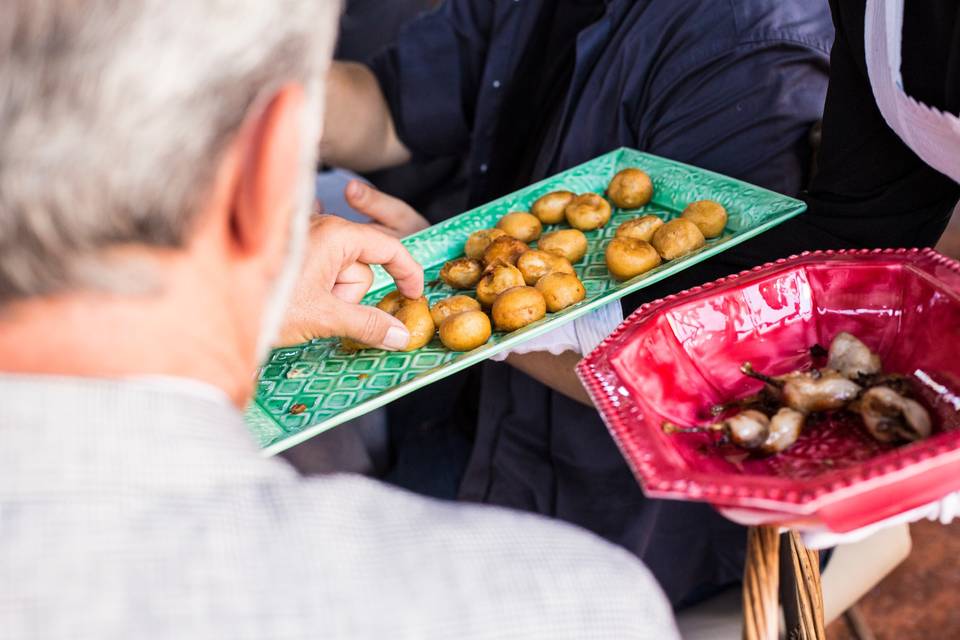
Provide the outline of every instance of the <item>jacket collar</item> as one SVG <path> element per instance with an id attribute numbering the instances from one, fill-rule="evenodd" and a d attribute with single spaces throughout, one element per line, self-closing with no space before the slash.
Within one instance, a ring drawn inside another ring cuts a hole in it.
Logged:
<path id="1" fill-rule="evenodd" d="M 262 458 L 238 411 L 224 399 L 166 379 L 133 381 L 43 376 L 0 375 L 0 497 L 92 492 L 100 494 L 191 489 L 295 475 L 293 469 L 280 460 Z"/>

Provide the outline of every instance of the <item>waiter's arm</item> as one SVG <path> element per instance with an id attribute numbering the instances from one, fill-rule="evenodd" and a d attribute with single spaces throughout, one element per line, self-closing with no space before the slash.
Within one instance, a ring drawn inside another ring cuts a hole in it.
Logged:
<path id="1" fill-rule="evenodd" d="M 511 354 L 505 361 L 509 364 L 543 384 L 587 406 L 593 406 L 591 399 L 584 389 L 575 372 L 575 368 L 582 356 L 570 350 L 555 356 L 545 351 L 520 354 Z"/>
<path id="2" fill-rule="evenodd" d="M 469 145 L 472 133 L 473 112 L 485 66 L 490 32 L 496 4 L 486 0 L 447 0 L 434 10 L 423 14 L 404 26 L 396 42 L 371 60 L 369 65 L 333 63 L 328 79 L 327 111 L 321 149 L 326 164 L 367 171 L 402 164 L 412 157 L 427 158 L 460 155 Z"/>
<path id="3" fill-rule="evenodd" d="M 392 116 L 377 79 L 371 70 L 364 65 L 350 62 L 333 62 L 328 75 L 326 93 L 326 110 L 324 120 L 324 134 L 321 140 L 321 156 L 325 163 L 357 171 L 370 171 L 406 163 L 410 158 L 410 152 L 398 137 Z"/>

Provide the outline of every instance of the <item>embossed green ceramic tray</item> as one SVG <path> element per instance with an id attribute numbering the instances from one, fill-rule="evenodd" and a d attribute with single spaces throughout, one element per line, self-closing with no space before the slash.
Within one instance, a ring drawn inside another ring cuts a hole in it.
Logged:
<path id="1" fill-rule="evenodd" d="M 418 389 L 564 324 L 606 303 L 653 284 L 752 237 L 804 211 L 805 205 L 797 200 L 705 170 L 625 148 L 616 150 L 406 238 L 403 242 L 424 267 L 428 284 L 425 293 L 431 303 L 458 292 L 437 281 L 439 270 L 447 260 L 462 256 L 465 240 L 473 231 L 494 226 L 501 216 L 513 210 L 527 210 L 537 197 L 554 190 L 603 193 L 611 177 L 622 168 L 634 166 L 650 174 L 655 186 L 653 201 L 639 210 L 623 211 L 615 209 L 611 221 L 604 228 L 588 233 L 589 251 L 575 267 L 587 291 L 586 300 L 510 334 L 496 333 L 486 345 L 467 353 L 449 352 L 435 339 L 423 349 L 403 354 L 372 350 L 349 353 L 341 349 L 337 340 L 320 340 L 274 351 L 260 371 L 256 397 L 247 413 L 247 422 L 267 454 L 276 453 Z M 689 202 L 708 198 L 724 204 L 730 216 L 722 237 L 708 241 L 704 249 L 668 263 L 622 284 L 611 278 L 605 266 L 604 249 L 620 223 L 643 212 L 654 212 L 667 219 L 677 216 Z M 366 302 L 373 304 L 394 287 L 391 280 L 379 267 Z"/>

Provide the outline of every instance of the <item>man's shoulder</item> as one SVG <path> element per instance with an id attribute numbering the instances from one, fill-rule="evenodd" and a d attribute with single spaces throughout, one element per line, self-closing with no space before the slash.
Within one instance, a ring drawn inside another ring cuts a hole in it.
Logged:
<path id="1" fill-rule="evenodd" d="M 828 54 L 832 45 L 834 34 L 834 29 L 829 6 L 826 0 L 727 0 L 730 11 L 736 23 L 737 38 L 742 42 L 782 42 L 815 48 Z M 717 2 L 721 6 L 727 3 Z"/>
<path id="2" fill-rule="evenodd" d="M 185 638 L 246 634 L 261 637 L 320 635 L 333 638 L 518 637 L 580 638 L 585 637 L 670 639 L 676 637 L 669 605 L 648 571 L 630 554 L 574 527 L 534 516 L 488 507 L 441 502 L 424 498 L 357 476 L 323 476 L 308 480 L 279 472 L 231 486 L 220 485 L 205 491 L 167 492 L 131 500 L 122 490 L 67 502 L 37 504 L 14 512 L 5 523 L 0 568 L 22 587 L 0 619 L 18 637 L 55 637 L 80 628 L 92 638 L 104 635 L 103 620 L 89 614 L 91 594 L 125 612 L 110 623 L 117 637 L 161 637 L 173 624 Z M 61 581 L 67 572 L 76 579 Z M 57 615 L 33 615 L 42 610 Z"/>
<path id="3" fill-rule="evenodd" d="M 665 28 L 669 22 L 669 32 L 680 39 L 675 54 L 695 55 L 697 51 L 716 52 L 749 44 L 775 44 L 782 43 L 813 48 L 828 54 L 833 38 L 833 27 L 829 7 L 825 0 L 658 0 L 644 9 L 632 8 L 629 14 L 633 19 L 635 30 L 644 30 L 662 21 L 660 28 Z M 651 12 L 660 19 L 649 20 Z"/>
<path id="4" fill-rule="evenodd" d="M 300 498 L 322 507 L 311 513 L 289 511 L 288 516 L 298 533 L 291 538 L 308 545 L 322 525 L 331 547 L 309 554 L 327 577 L 339 575 L 338 589 L 352 592 L 356 598 L 375 597 L 388 609 L 422 602 L 426 609 L 406 616 L 422 617 L 412 625 L 425 629 L 509 628 L 520 635 L 575 637 L 596 626 L 609 634 L 624 633 L 624 637 L 671 637 L 672 621 L 669 606 L 649 572 L 631 554 L 573 526 L 532 515 L 488 506 L 443 502 L 411 494 L 362 477 L 342 475 L 306 480 L 299 487 Z M 379 578 L 366 583 L 356 577 L 375 575 Z M 644 629 L 658 631 L 646 636 Z"/>

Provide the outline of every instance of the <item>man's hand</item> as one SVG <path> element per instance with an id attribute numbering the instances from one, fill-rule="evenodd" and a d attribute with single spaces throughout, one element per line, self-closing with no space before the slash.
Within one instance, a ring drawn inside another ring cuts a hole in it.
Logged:
<path id="1" fill-rule="evenodd" d="M 404 349 L 409 341 L 409 333 L 400 321 L 377 308 L 358 304 L 372 283 L 373 274 L 369 265 L 381 264 L 396 281 L 398 289 L 407 297 L 416 298 L 423 294 L 423 270 L 398 240 L 368 225 L 355 224 L 333 216 L 317 216 L 312 220 L 305 262 L 297 285 L 294 291 L 278 341 L 278 346 L 297 344 L 316 338 L 347 337 L 369 346 L 393 350 Z"/>
<path id="2" fill-rule="evenodd" d="M 395 237 L 402 238 L 430 226 L 429 222 L 415 210 L 406 203 L 401 200 L 388 195 L 358 180 L 351 180 L 347 185 L 344 192 L 345 199 L 351 208 L 369 217 L 374 221 L 373 226 Z"/>

